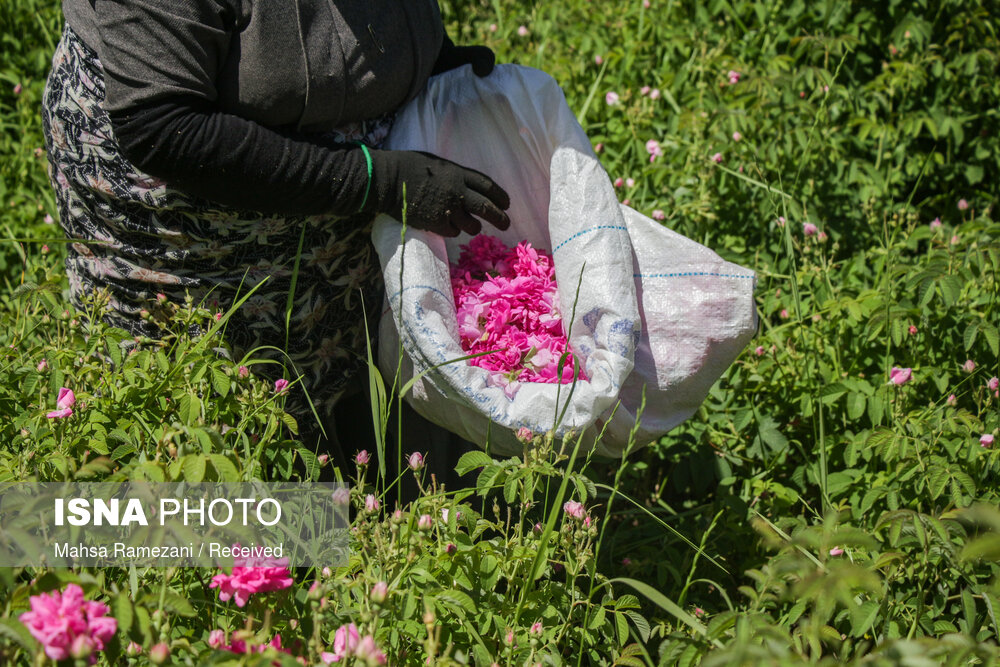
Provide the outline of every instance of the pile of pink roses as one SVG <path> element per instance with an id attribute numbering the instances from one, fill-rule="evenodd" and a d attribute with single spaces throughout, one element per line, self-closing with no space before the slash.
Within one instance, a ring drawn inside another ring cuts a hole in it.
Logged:
<path id="1" fill-rule="evenodd" d="M 509 398 L 514 395 L 522 382 L 563 383 L 573 382 L 573 357 L 563 330 L 552 258 L 548 253 L 534 249 L 525 241 L 511 249 L 494 237 L 478 235 L 462 248 L 457 264 L 451 267 L 451 278 L 462 348 L 469 354 L 491 352 L 469 360 L 471 364 L 491 371 L 490 385 L 503 387 Z M 560 359 L 565 356 L 560 371 Z M 581 371 L 580 379 L 587 379 Z"/>

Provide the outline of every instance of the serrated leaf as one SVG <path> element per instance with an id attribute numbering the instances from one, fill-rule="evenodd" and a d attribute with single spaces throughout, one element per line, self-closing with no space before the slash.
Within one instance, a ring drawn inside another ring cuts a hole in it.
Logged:
<path id="1" fill-rule="evenodd" d="M 981 328 L 983 335 L 994 355 L 1000 354 L 1000 331 L 997 326 L 984 322 L 983 321 Z"/>
<path id="2" fill-rule="evenodd" d="M 476 613 L 476 607 L 474 602 L 471 597 L 462 591 L 454 589 L 449 590 L 445 590 L 435 595 L 437 601 L 446 603 L 450 607 L 458 607 L 471 614 Z"/>
<path id="3" fill-rule="evenodd" d="M 509 475 L 504 484 L 503 492 L 506 503 L 513 503 L 517 497 L 517 483 L 519 476 L 516 472 Z"/>
<path id="4" fill-rule="evenodd" d="M 473 450 L 467 452 L 461 456 L 455 468 L 458 475 L 462 476 L 475 469 L 481 467 L 485 468 L 493 465 L 493 460 L 489 455 L 482 451 L 478 450 Z"/>
<path id="5" fill-rule="evenodd" d="M 236 466 L 232 461 L 222 454 L 211 454 L 207 456 L 215 470 L 220 481 L 227 482 L 236 482 L 240 481 L 240 475 Z"/>
<path id="6" fill-rule="evenodd" d="M 213 366 L 211 370 L 211 377 L 213 388 L 220 397 L 224 398 L 228 395 L 230 388 L 230 378 L 220 366 Z"/>
<path id="7" fill-rule="evenodd" d="M 633 610 L 627 610 L 623 612 L 630 619 L 636 627 L 638 633 L 643 642 L 648 641 L 651 631 L 648 621 L 639 613 Z"/>
<path id="8" fill-rule="evenodd" d="M 497 478 L 504 469 L 498 465 L 490 465 L 483 469 L 478 476 L 476 484 L 477 492 L 482 496 L 486 495 L 496 482 Z"/>
<path id="9" fill-rule="evenodd" d="M 118 628 L 122 633 L 127 635 L 132 625 L 134 618 L 133 606 L 131 601 L 126 593 L 121 593 L 111 600 L 112 615 L 118 620 Z"/>
<path id="10" fill-rule="evenodd" d="M 963 334 L 963 343 L 966 351 L 970 350 L 974 344 L 979 331 L 979 322 L 973 322 L 967 326 Z"/>
<path id="11" fill-rule="evenodd" d="M 151 609 L 156 609 L 160 608 L 160 602 L 161 595 L 163 601 L 162 608 L 165 610 L 181 616 L 190 617 L 196 616 L 198 614 L 188 600 L 172 590 L 168 588 L 165 590 L 146 594 L 141 601 L 144 606 Z"/>
<path id="12" fill-rule="evenodd" d="M 206 468 L 206 458 L 202 455 L 190 454 L 183 457 L 182 469 L 184 480 L 191 483 L 200 483 L 204 480 Z"/>
<path id="13" fill-rule="evenodd" d="M 320 467 L 318 457 L 311 451 L 303 447 L 298 447 L 296 451 L 302 460 L 306 467 L 308 478 L 313 479 L 318 478 Z"/>

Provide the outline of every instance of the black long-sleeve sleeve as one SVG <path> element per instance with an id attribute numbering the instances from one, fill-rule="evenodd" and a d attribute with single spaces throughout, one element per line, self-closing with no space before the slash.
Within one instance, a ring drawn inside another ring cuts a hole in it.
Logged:
<path id="1" fill-rule="evenodd" d="M 212 103 L 197 97 L 174 97 L 109 113 L 121 151 L 136 167 L 190 194 L 240 209 L 283 215 L 303 215 L 322 214 L 349 215 L 358 212 L 369 178 L 365 156 L 357 146 L 326 146 L 266 128 L 254 122 L 216 110 Z"/>

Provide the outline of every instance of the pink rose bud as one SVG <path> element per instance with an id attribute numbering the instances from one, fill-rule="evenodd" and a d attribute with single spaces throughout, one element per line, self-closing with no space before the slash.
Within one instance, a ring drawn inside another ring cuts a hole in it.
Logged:
<path id="1" fill-rule="evenodd" d="M 956 245 L 960 242 L 960 238 L 957 234 L 952 236 L 950 240 L 950 244 L 955 245 Z"/>
<path id="2" fill-rule="evenodd" d="M 777 220 L 777 226 L 780 228 L 785 226 L 786 220 L 783 216 L 779 216 Z"/>
<path id="3" fill-rule="evenodd" d="M 38 362 L 37 369 L 39 373 L 43 372 L 48 368 L 48 364 L 46 359 L 43 359 Z"/>
<path id="4" fill-rule="evenodd" d="M 380 581 L 373 585 L 370 594 L 370 600 L 375 603 L 380 604 L 386 600 L 388 593 L 388 587 L 387 583 L 383 581 Z"/>
<path id="5" fill-rule="evenodd" d="M 665 220 L 665 212 L 660 209 L 656 209 L 652 211 L 651 216 L 654 220 L 661 221 Z"/>
<path id="6" fill-rule="evenodd" d="M 610 91 L 606 93 L 605 100 L 607 105 L 612 106 L 617 105 L 620 101 L 620 96 L 615 91 Z"/>
<path id="7" fill-rule="evenodd" d="M 46 224 L 54 224 L 54 219 L 50 214 L 46 214 L 43 219 Z"/>
<path id="8" fill-rule="evenodd" d="M 737 142 L 741 140 L 743 135 L 739 132 L 737 131 L 732 134 L 732 139 Z"/>
<path id="9" fill-rule="evenodd" d="M 374 512 L 378 510 L 380 506 L 380 501 L 372 494 L 367 494 L 365 498 L 365 507 L 366 511 L 370 512 Z"/>
<path id="10" fill-rule="evenodd" d="M 21 83 L 17 83 L 13 88 L 13 93 L 15 96 L 20 95 L 23 89 L 22 85 Z"/>
<path id="11" fill-rule="evenodd" d="M 220 629 L 216 629 L 211 631 L 208 638 L 208 644 L 211 648 L 218 649 L 226 645 L 225 638 L 225 632 Z"/>
<path id="12" fill-rule="evenodd" d="M 325 454 L 318 455 L 317 460 L 320 466 L 325 466 L 329 461 L 329 455 L 324 453 Z"/>
<path id="13" fill-rule="evenodd" d="M 918 328 L 914 325 L 910 325 L 908 329 L 908 333 L 912 336 L 912 335 L 916 335 L 918 332 Z"/>
<path id="14" fill-rule="evenodd" d="M 765 352 L 765 348 L 762 346 L 758 346 L 755 350 L 756 357 L 757 356 L 763 356 Z"/>
<path id="15" fill-rule="evenodd" d="M 48 245 L 44 243 L 41 247 L 41 253 L 43 254 L 47 254 L 50 250 Z"/>
<path id="16" fill-rule="evenodd" d="M 137 643 L 133 641 L 130 641 L 126 648 L 126 655 L 130 657 L 136 657 L 142 653 L 142 647 Z"/>
<path id="17" fill-rule="evenodd" d="M 531 442 L 534 436 L 531 430 L 526 427 L 522 427 L 517 428 L 516 436 L 519 441 L 525 444 L 527 444 Z"/>
<path id="18" fill-rule="evenodd" d="M 946 401 L 946 405 L 953 406 L 957 404 L 957 398 L 955 394 L 951 394 L 947 397 Z"/>
<path id="19" fill-rule="evenodd" d="M 970 359 L 963 363 L 962 369 L 968 373 L 972 373 L 976 367 L 976 363 Z"/>
<path id="20" fill-rule="evenodd" d="M 595 146 L 594 149 L 595 153 L 600 153 L 603 151 L 604 145 L 602 142 L 598 142 Z"/>
<path id="21" fill-rule="evenodd" d="M 987 385 L 988 389 L 992 391 L 996 391 L 1000 386 L 1000 380 L 997 376 L 993 376 L 988 380 Z"/>
<path id="22" fill-rule="evenodd" d="M 453 555 L 457 550 L 457 549 L 456 545 L 452 543 L 448 543 L 446 546 L 445 550 L 448 555 Z"/>
<path id="23" fill-rule="evenodd" d="M 329 567 L 323 567 L 321 571 L 321 573 L 325 578 L 329 578 L 332 574 L 332 569 Z"/>
<path id="24" fill-rule="evenodd" d="M 631 202 L 629 198 L 626 198 L 622 200 L 622 204 L 626 206 L 628 206 L 632 203 Z"/>
<path id="25" fill-rule="evenodd" d="M 217 322 L 221 321 L 223 318 L 223 314 L 222 312 L 219 312 L 215 313 L 214 318 Z"/>
<path id="26" fill-rule="evenodd" d="M 238 369 L 238 377 L 246 379 L 249 375 L 249 369 L 245 366 L 241 365 Z"/>
<path id="27" fill-rule="evenodd" d="M 698 607 L 694 607 L 694 613 L 695 617 L 700 619 L 704 617 L 705 616 L 705 612 L 702 608 Z"/>
<path id="28" fill-rule="evenodd" d="M 982 434 L 979 440 L 981 447 L 985 448 L 989 448 L 993 446 L 994 440 L 994 436 L 991 434 Z"/>
<path id="29" fill-rule="evenodd" d="M 149 658 L 151 662 L 158 665 L 163 664 L 170 658 L 170 651 L 169 647 L 166 643 L 160 642 L 151 647 L 149 651 Z"/>
<path id="30" fill-rule="evenodd" d="M 492 34 L 493 33 L 497 32 L 498 28 L 498 24 L 493 23 L 489 25 L 489 30 Z"/>
<path id="31" fill-rule="evenodd" d="M 527 27 L 523 25 L 520 25 L 517 30 L 517 34 L 522 37 L 528 36 L 529 32 L 529 31 Z"/>
<path id="32" fill-rule="evenodd" d="M 635 185 L 635 180 L 632 178 L 627 178 L 625 181 L 625 186 L 628 188 L 633 188 Z"/>
<path id="33" fill-rule="evenodd" d="M 367 465 L 370 460 L 370 456 L 367 450 L 362 450 L 357 453 L 355 457 L 355 461 L 357 465 Z"/>
<path id="34" fill-rule="evenodd" d="M 711 156 L 711 160 L 717 164 L 721 164 L 723 160 L 723 155 L 719 152 L 717 152 Z"/>
<path id="35" fill-rule="evenodd" d="M 803 234 L 808 237 L 816 235 L 818 231 L 818 228 L 815 224 L 808 222 L 803 223 Z"/>
<path id="36" fill-rule="evenodd" d="M 282 378 L 275 381 L 274 387 L 275 393 L 282 393 L 288 389 L 289 383 L 287 380 Z"/>
<path id="37" fill-rule="evenodd" d="M 539 621 L 537 621 L 530 626 L 529 632 L 531 635 L 540 636 L 543 631 L 543 624 Z"/>
<path id="38" fill-rule="evenodd" d="M 408 458 L 408 464 L 411 469 L 415 471 L 418 471 L 424 467 L 424 459 L 423 455 L 419 452 L 412 452 Z"/>
<path id="39" fill-rule="evenodd" d="M 426 531 L 430 530 L 433 524 L 433 520 L 429 514 L 424 514 L 419 517 L 417 525 L 418 529 L 422 531 Z"/>
<path id="40" fill-rule="evenodd" d="M 595 64 L 599 66 L 603 64 L 604 60 L 602 56 L 600 55 L 595 55 L 594 62 L 595 60 Z"/>
<path id="41" fill-rule="evenodd" d="M 656 88 L 655 88 L 650 91 L 649 96 L 650 100 L 655 100 L 660 98 L 661 94 L 660 90 Z"/>
<path id="42" fill-rule="evenodd" d="M 890 383 L 897 385 L 902 385 L 910 381 L 912 377 L 912 368 L 903 368 L 893 367 L 890 373 Z"/>
<path id="43" fill-rule="evenodd" d="M 642 86 L 640 89 L 640 96 L 647 96 L 651 90 L 650 86 L 646 85 L 648 86 Z"/>
<path id="44" fill-rule="evenodd" d="M 621 562 L 622 566 L 626 567 L 630 566 L 632 562 L 630 558 L 626 557 L 623 557 Z"/>
<path id="45" fill-rule="evenodd" d="M 800 98 L 805 98 L 806 96 L 806 95 L 805 91 L 800 91 Z"/>
<path id="46" fill-rule="evenodd" d="M 964 198 L 958 200 L 957 206 L 960 211 L 964 211 L 968 209 L 969 207 L 969 203 Z"/>
<path id="47" fill-rule="evenodd" d="M 544 529 L 541 523 L 540 522 L 536 522 L 532 529 L 533 534 L 537 536 L 542 534 L 542 533 Z"/>
<path id="48" fill-rule="evenodd" d="M 788 319 L 789 317 L 789 313 L 787 309 L 782 309 L 779 314 L 780 319 Z"/>
<path id="49" fill-rule="evenodd" d="M 829 555 L 834 557 L 842 555 L 844 552 L 843 548 L 838 547 L 834 547 L 829 550 Z"/>
<path id="50" fill-rule="evenodd" d="M 933 229 L 937 229 L 941 227 L 942 223 L 939 217 L 938 217 L 929 223 L 930 228 Z"/>
<path id="51" fill-rule="evenodd" d="M 617 177 L 613 183 L 613 184 L 615 188 L 621 188 L 624 184 L 624 179 L 620 177 Z"/>

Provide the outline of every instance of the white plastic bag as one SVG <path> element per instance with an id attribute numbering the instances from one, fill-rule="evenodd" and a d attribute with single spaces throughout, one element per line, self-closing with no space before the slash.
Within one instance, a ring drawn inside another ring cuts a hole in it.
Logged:
<path id="1" fill-rule="evenodd" d="M 475 77 L 468 65 L 432 78 L 425 91 L 398 115 L 386 148 L 428 151 L 488 174 L 511 195 L 511 227 L 503 233 L 485 224 L 482 232 L 496 236 L 510 247 L 523 240 L 553 253 L 560 303 L 571 346 L 589 380 L 570 385 L 523 383 L 513 393 L 494 383 L 489 372 L 466 362 L 445 363 L 466 355 L 460 345 L 448 266 L 469 238 L 466 234 L 452 240 L 408 227 L 404 244 L 400 222 L 381 215 L 373 228 L 373 241 L 381 261 L 389 306 L 380 323 L 379 364 L 384 376 L 395 374 L 401 337 L 403 350 L 403 381 L 436 366 L 419 379 L 405 399 L 424 417 L 499 454 L 520 453 L 516 430 L 596 433 L 615 411 L 598 452 L 620 456 L 642 386 L 650 383 L 643 422 L 657 425 L 640 433 L 645 444 L 689 416 L 754 331 L 753 273 L 722 261 L 712 252 L 619 204 L 612 185 L 554 80 L 540 70 L 501 64 L 486 78 Z M 637 285 L 646 317 L 654 316 L 652 341 L 641 329 Z M 693 274 L 678 280 L 657 276 L 677 271 Z M 645 366 L 632 372 L 637 353 Z M 636 255 L 630 235 L 641 245 Z"/>

